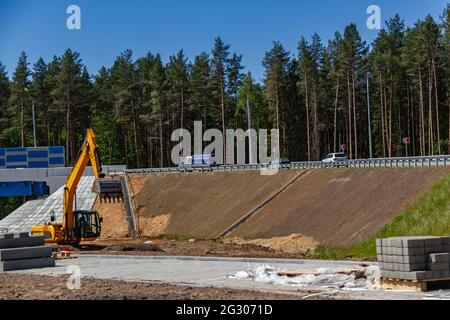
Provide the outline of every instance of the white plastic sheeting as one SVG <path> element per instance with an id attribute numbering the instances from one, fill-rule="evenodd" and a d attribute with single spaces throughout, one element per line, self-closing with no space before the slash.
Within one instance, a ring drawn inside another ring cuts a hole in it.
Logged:
<path id="1" fill-rule="evenodd" d="M 64 186 L 63 186 L 50 196 L 44 199 L 33 200 L 27 202 L 0 221 L 0 232 L 6 233 L 25 232 L 30 232 L 32 225 L 43 224 L 49 222 L 53 210 L 57 221 L 62 221 L 63 203 L 63 198 Z M 96 199 L 96 194 L 92 192 L 92 188 L 95 177 L 91 176 L 82 176 L 77 189 L 76 198 L 76 208 L 79 210 L 91 210 Z"/>
<path id="2" fill-rule="evenodd" d="M 284 271 L 269 265 L 258 265 L 243 271 L 239 271 L 236 273 L 227 277 L 239 280 L 249 280 L 261 283 L 280 285 L 284 285 L 304 287 L 316 287 L 340 290 L 364 290 L 376 288 L 376 283 L 379 279 L 379 268 L 376 266 L 370 266 L 365 268 L 365 274 L 366 278 L 356 279 L 354 274 L 348 275 L 336 273 L 334 269 L 330 268 L 317 268 L 315 270 L 318 275 L 310 274 L 306 274 L 293 277 L 281 276 L 277 273 Z"/>

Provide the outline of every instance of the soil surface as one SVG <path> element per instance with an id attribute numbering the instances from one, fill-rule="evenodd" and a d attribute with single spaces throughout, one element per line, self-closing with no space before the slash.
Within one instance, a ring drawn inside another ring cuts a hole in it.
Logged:
<path id="1" fill-rule="evenodd" d="M 342 247 L 347 247 L 378 232 L 400 212 L 429 190 L 433 184 L 450 172 L 450 168 L 433 167 L 400 169 L 388 168 L 364 169 L 317 169 L 311 170 L 237 228 L 230 236 L 235 244 L 257 245 L 292 253 L 308 253 L 320 244 Z M 213 238 L 273 194 L 298 174 L 298 170 L 281 170 L 275 176 L 262 176 L 259 171 L 172 174 L 141 176 L 129 176 L 134 208 L 140 236 L 144 238 L 165 238 L 181 240 L 193 238 Z M 96 204 L 96 209 L 104 216 L 102 240 L 128 238 L 128 225 L 122 204 Z M 182 243 L 180 251 L 187 253 L 192 251 L 194 255 L 231 250 L 231 255 L 240 256 L 242 249 L 231 249 L 217 242 L 207 242 L 200 246 Z M 176 253 L 181 246 L 167 244 L 164 250 Z M 258 256 L 263 252 L 258 249 Z"/>
<path id="2" fill-rule="evenodd" d="M 433 184 L 450 172 L 449 168 L 430 168 L 399 169 L 389 168 L 363 169 L 332 169 L 326 170 L 320 169 L 309 171 L 298 181 L 234 231 L 230 236 L 253 238 L 269 238 L 289 235 L 293 233 L 309 236 L 319 243 L 333 246 L 346 247 L 375 234 L 388 223 L 400 212 L 430 189 Z"/>
<path id="3" fill-rule="evenodd" d="M 251 243 L 231 243 L 227 240 L 223 241 L 207 240 L 194 240 L 196 241 L 182 240 L 178 241 L 157 239 L 151 240 L 124 240 L 111 241 L 107 240 L 101 240 L 85 244 L 79 248 L 74 248 L 76 254 L 103 254 L 130 255 L 173 256 L 206 256 L 229 257 L 268 258 L 305 258 L 304 254 L 300 252 L 285 252 L 281 250 Z M 58 247 L 59 246 L 55 246 L 55 251 Z"/>
<path id="4" fill-rule="evenodd" d="M 68 290 L 67 285 L 68 277 L 55 277 L 26 274 L 8 273 L 0 273 L 0 283 L 2 290 L 0 290 L 0 300 L 117 300 L 176 300 L 180 299 L 185 300 L 256 300 L 284 300 L 299 299 L 300 296 L 289 295 L 247 290 L 243 290 L 224 288 L 187 286 L 175 285 L 164 283 L 150 283 L 128 282 L 116 280 L 105 280 L 94 278 L 81 278 L 81 290 Z"/>
<path id="5" fill-rule="evenodd" d="M 141 236 L 146 237 L 153 237 L 179 235 L 190 237 L 210 238 L 214 237 L 275 192 L 292 179 L 300 171 L 286 170 L 272 176 L 261 175 L 259 171 L 237 172 L 193 173 L 150 175 L 138 192 L 142 179 L 132 185 L 136 194 L 135 203 L 138 210 L 138 225 Z M 135 177 L 131 177 L 132 182 Z"/>

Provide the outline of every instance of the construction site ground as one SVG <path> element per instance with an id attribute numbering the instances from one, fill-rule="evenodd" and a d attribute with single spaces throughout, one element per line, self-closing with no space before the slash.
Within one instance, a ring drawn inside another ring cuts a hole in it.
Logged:
<path id="1" fill-rule="evenodd" d="M 38 269 L 17 271 L 0 276 L 2 283 L 8 283 L 6 291 L 0 293 L 0 298 L 25 299 L 43 299 L 57 297 L 63 299 L 79 298 L 118 299 L 246 299 L 416 299 L 450 299 L 450 290 L 443 290 L 420 293 L 401 291 L 389 291 L 378 289 L 337 289 L 324 286 L 304 287 L 267 281 L 258 281 L 236 277 L 242 271 L 269 265 L 282 271 L 294 271 L 300 268 L 344 268 L 354 266 L 358 262 L 340 261 L 326 261 L 293 259 L 264 259 L 201 257 L 172 257 L 93 255 L 79 255 L 72 259 L 58 260 L 55 268 Z M 70 290 L 66 289 L 68 266 L 77 266 L 81 273 L 81 286 L 85 291 Z"/>

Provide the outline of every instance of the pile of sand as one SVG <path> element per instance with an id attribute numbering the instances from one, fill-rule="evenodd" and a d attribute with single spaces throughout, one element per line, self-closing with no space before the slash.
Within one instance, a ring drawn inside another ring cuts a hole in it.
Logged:
<path id="1" fill-rule="evenodd" d="M 311 237 L 306 236 L 299 234 L 293 234 L 283 237 L 277 237 L 266 239 L 255 239 L 249 240 L 241 238 L 230 238 L 224 239 L 224 243 L 225 242 L 240 244 L 252 244 L 270 248 L 271 249 L 283 252 L 295 254 L 306 254 L 314 252 L 315 248 L 320 244 Z"/>

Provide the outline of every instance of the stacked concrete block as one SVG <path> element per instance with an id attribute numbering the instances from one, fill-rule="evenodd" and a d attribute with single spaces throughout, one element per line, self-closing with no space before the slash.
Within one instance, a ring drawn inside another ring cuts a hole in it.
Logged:
<path id="1" fill-rule="evenodd" d="M 393 238 L 377 239 L 376 242 L 377 255 L 382 277 L 409 280 L 425 280 L 446 278 L 450 277 L 450 237 L 397 237 Z"/>
<path id="2" fill-rule="evenodd" d="M 35 268 L 54 267 L 55 265 L 55 260 L 52 256 L 52 250 L 51 246 L 44 246 L 44 236 L 31 236 L 26 232 L 22 233 L 12 234 L 0 234 L 0 272 Z"/>

